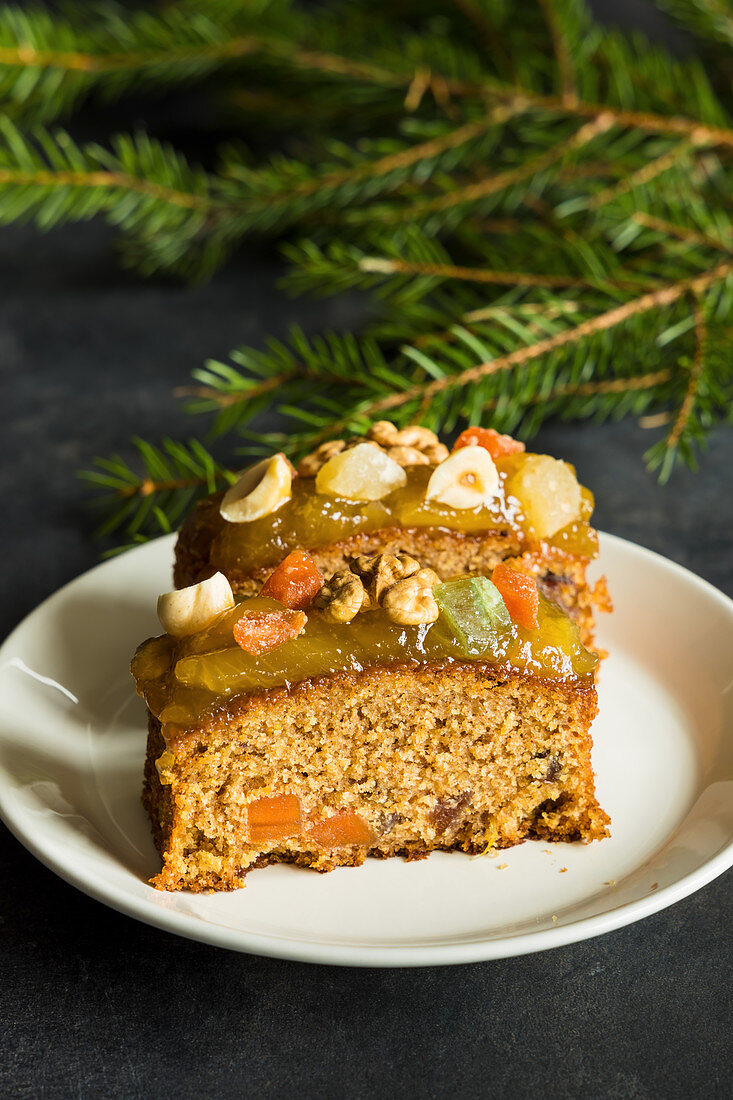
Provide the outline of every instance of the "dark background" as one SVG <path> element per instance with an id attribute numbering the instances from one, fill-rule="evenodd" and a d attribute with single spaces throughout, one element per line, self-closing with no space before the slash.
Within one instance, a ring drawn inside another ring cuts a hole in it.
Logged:
<path id="1" fill-rule="evenodd" d="M 463 1096 L 609 1098 L 729 1097 L 731 1093 L 731 873 L 665 912 L 599 939 L 521 959 L 416 971 L 335 969 L 239 955 L 174 937 L 117 914 L 69 887 L 36 861 L 0 825 L 0 1097 L 266 1096 L 271 1097 Z M 320 303 L 287 300 L 275 287 L 280 268 L 271 251 L 249 246 L 208 287 L 189 288 L 163 281 L 144 283 L 118 269 L 110 231 L 98 224 L 57 230 L 46 237 L 17 226 L 0 231 L 0 475 L 4 561 L 0 584 L 0 637 L 56 588 L 97 561 L 85 491 L 74 475 L 95 456 L 117 449 L 129 455 L 129 436 L 183 435 L 197 430 L 170 395 L 207 356 L 223 357 L 234 344 L 257 344 L 296 321 L 308 330 L 353 324 L 362 308 L 355 299 Z M 662 488 L 643 470 L 642 453 L 657 435 L 631 421 L 618 425 L 549 425 L 535 447 L 570 459 L 597 495 L 597 526 L 659 551 L 733 595 L 732 432 L 716 433 L 698 475 L 680 471 Z M 152 129 L 195 152 L 202 140 L 191 123 L 193 104 L 185 98 L 156 105 Z M 616 22 L 650 20 L 647 9 L 628 0 L 625 4 L 594 4 Z M 80 125 L 92 133 L 109 126 L 109 118 L 88 110 Z M 112 113 L 120 129 L 136 121 L 134 103 Z"/>

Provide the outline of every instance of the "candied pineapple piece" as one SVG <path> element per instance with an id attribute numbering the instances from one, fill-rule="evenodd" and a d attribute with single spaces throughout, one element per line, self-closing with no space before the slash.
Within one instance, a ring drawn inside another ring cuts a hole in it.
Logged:
<path id="1" fill-rule="evenodd" d="M 503 563 L 499 563 L 495 566 L 492 576 L 493 583 L 498 590 L 511 617 L 524 629 L 532 631 L 537 630 L 539 626 L 538 612 L 539 608 L 539 595 L 536 583 L 532 577 Z"/>
<path id="2" fill-rule="evenodd" d="M 508 477 L 505 486 L 506 493 L 519 501 L 527 521 L 539 538 L 548 538 L 580 518 L 582 505 L 581 488 L 570 466 L 566 463 L 546 455 L 525 455 Z"/>
<path id="3" fill-rule="evenodd" d="M 433 593 L 444 620 L 466 654 L 474 656 L 485 652 L 501 633 L 505 632 L 511 625 L 510 615 L 496 586 L 486 577 L 460 577 L 435 586 Z"/>
<path id="4" fill-rule="evenodd" d="M 298 610 L 303 610 L 308 607 L 323 585 L 324 579 L 313 558 L 303 550 L 295 550 L 288 555 L 277 567 L 265 583 L 259 595 L 276 599 L 286 607 Z"/>
<path id="5" fill-rule="evenodd" d="M 240 618 L 233 624 L 233 635 L 238 645 L 247 652 L 256 655 L 265 653 L 300 635 L 305 629 L 307 618 L 303 611 L 285 609 L 281 611 L 244 611 Z"/>
<path id="6" fill-rule="evenodd" d="M 247 828 L 248 838 L 251 843 L 257 843 L 280 840 L 299 835 L 302 830 L 302 812 L 300 800 L 295 795 L 282 794 L 274 796 L 258 798 L 247 806 Z"/>
<path id="7" fill-rule="evenodd" d="M 321 467 L 316 476 L 316 492 L 355 501 L 369 501 L 378 500 L 406 484 L 407 478 L 404 469 L 384 452 L 370 443 L 362 443 L 335 455 Z"/>
<path id="8" fill-rule="evenodd" d="M 328 848 L 344 847 L 353 845 L 368 846 L 374 842 L 376 835 L 367 822 L 357 812 L 342 810 L 329 817 L 308 823 L 306 832 L 308 837 L 321 847 Z"/>

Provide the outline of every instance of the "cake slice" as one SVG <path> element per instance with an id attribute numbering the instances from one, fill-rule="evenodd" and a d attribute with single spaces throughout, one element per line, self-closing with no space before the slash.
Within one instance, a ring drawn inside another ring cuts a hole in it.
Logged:
<path id="1" fill-rule="evenodd" d="M 201 891 L 238 889 L 249 870 L 275 862 L 290 862 L 321 871 L 362 863 L 367 856 L 419 858 L 437 849 L 479 853 L 530 839 L 591 841 L 607 835 L 608 818 L 595 799 L 590 727 L 597 708 L 594 678 L 597 656 L 583 647 L 576 624 L 539 592 L 533 580 L 517 570 L 498 564 L 492 577 L 464 576 L 445 581 L 406 555 L 361 556 L 324 580 L 312 558 L 302 553 L 289 556 L 270 578 L 264 595 L 235 600 L 222 574 L 160 599 L 159 610 L 168 633 L 141 645 L 131 667 L 150 714 L 143 798 L 163 865 L 153 884 L 160 889 Z"/>
<path id="2" fill-rule="evenodd" d="M 577 621 L 585 644 L 593 645 L 593 603 L 603 609 L 610 605 L 603 580 L 591 591 L 585 569 L 597 553 L 597 536 L 589 522 L 593 509 L 593 495 L 579 484 L 572 466 L 549 456 L 526 453 L 522 443 L 487 428 L 469 428 L 459 436 L 452 452 L 428 429 L 414 425 L 400 430 L 387 420 L 374 423 L 364 436 L 327 441 L 299 462 L 297 473 L 282 453 L 245 470 L 232 488 L 201 501 L 181 529 L 176 548 L 174 583 L 179 587 L 190 586 L 220 570 L 239 595 L 255 594 L 284 555 L 295 548 L 307 549 L 323 572 L 330 574 L 346 566 L 354 556 L 382 552 L 411 555 L 443 578 L 471 572 L 490 574 L 497 562 L 508 561 L 533 576 L 547 597 L 559 603 Z"/>

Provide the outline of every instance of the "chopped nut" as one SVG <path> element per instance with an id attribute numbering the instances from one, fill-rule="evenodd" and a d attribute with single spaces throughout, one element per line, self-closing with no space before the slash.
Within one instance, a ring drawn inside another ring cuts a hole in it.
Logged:
<path id="1" fill-rule="evenodd" d="M 335 622 L 346 623 L 351 621 L 358 613 L 364 604 L 370 602 L 362 581 L 350 569 L 345 568 L 336 572 L 322 588 L 316 598 L 316 606 L 322 609 L 326 619 Z"/>
<path id="2" fill-rule="evenodd" d="M 422 452 L 428 460 L 430 464 L 439 464 L 448 457 L 450 452 L 445 444 L 438 442 L 424 448 Z"/>
<path id="3" fill-rule="evenodd" d="M 197 633 L 208 627 L 219 614 L 234 607 L 235 603 L 229 581 L 220 571 L 212 576 L 194 585 L 161 595 L 157 602 L 157 613 L 162 626 L 170 636 L 178 638 Z"/>
<path id="4" fill-rule="evenodd" d="M 422 451 L 439 443 L 437 435 L 427 428 L 417 425 L 411 425 L 397 432 L 392 441 L 394 445 L 400 445 L 410 447 L 414 447 Z"/>
<path id="5" fill-rule="evenodd" d="M 431 569 L 422 569 L 413 575 L 397 582 L 383 595 L 382 606 L 391 620 L 401 625 L 415 625 L 435 622 L 439 615 L 439 609 L 432 592 L 433 585 L 440 582 L 437 576 Z"/>
<path id="6" fill-rule="evenodd" d="M 398 429 L 392 422 L 385 420 L 374 422 L 368 431 L 367 438 L 376 442 L 380 445 L 387 447 L 391 446 L 395 442 L 395 438 L 398 434 Z"/>
<path id="7" fill-rule="evenodd" d="M 413 575 L 420 569 L 420 562 L 406 554 L 395 555 L 382 553 L 375 555 L 359 555 L 351 562 L 351 569 L 359 576 L 375 606 L 380 604 L 384 593 L 398 581 Z"/>
<path id="8" fill-rule="evenodd" d="M 294 470 L 286 456 L 280 452 L 250 467 L 242 472 L 234 485 L 229 488 L 222 498 L 219 509 L 221 516 L 230 523 L 252 522 L 276 511 L 291 499 Z"/>
<path id="9" fill-rule="evenodd" d="M 402 467 L 406 467 L 416 465 L 429 465 L 431 460 L 422 452 L 414 447 L 402 445 L 388 447 L 387 454 Z"/>
<path id="10" fill-rule="evenodd" d="M 354 436 L 346 442 L 346 445 L 345 449 L 348 450 L 360 444 L 365 443 L 378 448 L 382 449 L 380 444 L 375 441 L 364 436 Z"/>
<path id="11" fill-rule="evenodd" d="M 325 462 L 334 455 L 339 453 L 346 448 L 346 444 L 344 440 L 332 440 L 322 444 L 312 452 L 301 460 L 298 465 L 298 475 L 306 477 L 315 476 Z"/>

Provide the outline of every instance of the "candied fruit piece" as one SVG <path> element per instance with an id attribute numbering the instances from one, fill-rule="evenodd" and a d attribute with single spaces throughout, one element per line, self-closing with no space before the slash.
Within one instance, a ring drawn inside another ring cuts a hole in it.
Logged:
<path id="1" fill-rule="evenodd" d="M 468 446 L 478 446 L 486 449 L 494 460 L 510 454 L 522 452 L 525 450 L 525 444 L 508 435 L 501 434 L 493 429 L 474 426 L 466 429 L 460 433 L 453 447 L 453 452 Z"/>
<path id="2" fill-rule="evenodd" d="M 566 463 L 546 455 L 525 455 L 523 460 L 507 478 L 505 492 L 518 500 L 528 523 L 539 538 L 549 538 L 581 517 L 582 499 L 580 486 L 571 467 Z"/>
<path id="3" fill-rule="evenodd" d="M 498 590 L 511 617 L 526 630 L 533 631 L 539 628 L 538 612 L 539 606 L 539 595 L 536 583 L 532 577 L 503 563 L 499 563 L 494 569 L 492 576 L 493 583 Z"/>
<path id="4" fill-rule="evenodd" d="M 342 810 L 329 817 L 316 821 L 310 820 L 307 826 L 307 836 L 320 847 L 329 848 L 344 847 L 353 845 L 368 846 L 374 842 L 376 835 L 365 819 L 354 811 Z"/>
<path id="5" fill-rule="evenodd" d="M 308 607 L 324 583 L 324 579 L 313 558 L 303 550 L 294 550 L 280 563 L 265 583 L 259 595 L 276 599 L 286 607 L 292 609 L 303 610 Z"/>
<path id="6" fill-rule="evenodd" d="M 336 454 L 323 465 L 316 475 L 316 492 L 356 501 L 369 501 L 378 500 L 406 484 L 407 478 L 403 468 L 378 447 L 370 443 L 362 443 Z"/>
<path id="7" fill-rule="evenodd" d="M 299 798 L 293 795 L 282 794 L 273 796 L 258 798 L 247 806 L 247 831 L 250 842 L 255 843 L 280 840 L 299 835 L 302 830 L 302 810 Z"/>
<path id="8" fill-rule="evenodd" d="M 489 578 L 465 576 L 444 582 L 434 587 L 433 593 L 443 618 L 466 654 L 474 656 L 485 652 L 497 638 L 511 626 L 511 619 L 498 590 Z"/>
<path id="9" fill-rule="evenodd" d="M 244 611 L 240 618 L 233 624 L 233 634 L 236 641 L 243 650 L 254 655 L 260 655 L 279 646 L 301 634 L 305 628 L 307 617 L 302 611 L 296 610 Z"/>

